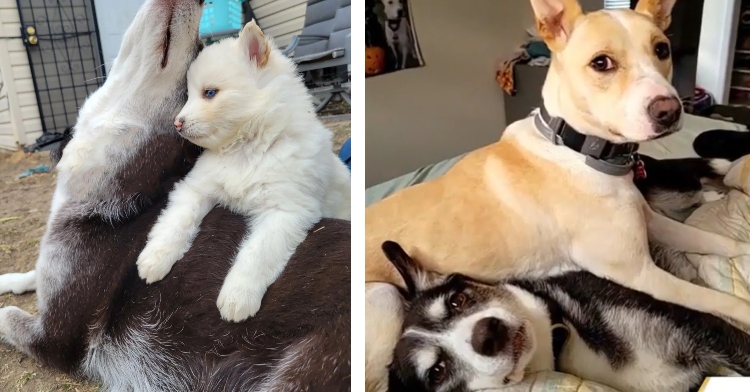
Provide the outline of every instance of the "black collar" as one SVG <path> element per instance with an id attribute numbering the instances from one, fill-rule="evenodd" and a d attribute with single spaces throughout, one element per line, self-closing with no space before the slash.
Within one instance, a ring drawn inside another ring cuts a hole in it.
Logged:
<path id="1" fill-rule="evenodd" d="M 628 143 L 616 144 L 596 136 L 582 134 L 570 126 L 561 118 L 551 116 L 543 105 L 534 118 L 535 125 L 539 132 L 556 145 L 563 145 L 586 156 L 586 165 L 606 174 L 617 176 L 622 176 L 631 172 L 637 160 L 638 143 Z"/>

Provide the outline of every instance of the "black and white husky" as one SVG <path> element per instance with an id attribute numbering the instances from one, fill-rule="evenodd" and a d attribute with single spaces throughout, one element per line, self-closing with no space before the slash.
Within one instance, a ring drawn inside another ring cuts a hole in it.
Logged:
<path id="1" fill-rule="evenodd" d="M 0 308 L 0 339 L 42 363 L 70 374 L 100 381 L 105 391 L 350 391 L 350 223 L 325 219 L 312 228 L 277 281 L 268 288 L 263 309 L 252 319 L 242 323 L 224 323 L 216 306 L 216 298 L 247 228 L 244 217 L 216 207 L 205 217 L 191 248 L 163 280 L 150 286 L 139 278 L 135 262 L 174 184 L 190 170 L 197 151 L 177 135 L 172 124 L 187 98 L 186 75 L 188 67 L 202 47 L 197 35 L 203 0 L 148 0 L 128 30 L 106 83 L 87 100 L 80 112 L 73 136 L 60 155 L 56 188 L 35 271 L 0 276 L 0 293 L 37 290 L 39 315 L 34 316 L 16 307 Z"/>
<path id="2" fill-rule="evenodd" d="M 750 337 L 719 318 L 665 302 L 597 277 L 585 271 L 571 271 L 540 280 L 514 280 L 497 284 L 483 283 L 461 275 L 444 276 L 424 270 L 396 242 L 385 242 L 382 249 L 405 280 L 406 315 L 401 336 L 397 343 L 389 370 L 389 391 L 464 391 L 495 390 L 520 382 L 526 373 L 555 369 L 607 385 L 624 392 L 678 392 L 698 388 L 705 375 L 723 366 L 743 375 L 750 375 Z"/>

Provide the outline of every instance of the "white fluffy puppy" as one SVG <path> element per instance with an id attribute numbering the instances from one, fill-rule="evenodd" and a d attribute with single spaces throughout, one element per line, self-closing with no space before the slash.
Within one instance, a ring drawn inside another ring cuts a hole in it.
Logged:
<path id="1" fill-rule="evenodd" d="M 217 302 L 222 318 L 232 321 L 240 321 L 256 314 L 267 289 L 277 278 L 311 227 L 323 217 L 350 219 L 350 174 L 346 167 L 332 151 L 331 132 L 318 120 L 309 95 L 292 62 L 280 52 L 253 21 L 244 26 L 238 38 L 226 39 L 203 50 L 188 70 L 188 101 L 176 118 L 175 127 L 183 137 L 206 149 L 190 172 L 170 194 L 168 204 L 149 234 L 147 244 L 137 261 L 139 275 L 149 283 L 162 280 L 190 247 L 206 214 L 217 204 L 247 216 L 249 229 L 220 292 Z"/>

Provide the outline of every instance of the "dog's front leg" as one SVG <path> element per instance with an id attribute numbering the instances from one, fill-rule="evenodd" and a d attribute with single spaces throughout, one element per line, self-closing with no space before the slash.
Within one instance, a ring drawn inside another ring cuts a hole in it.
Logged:
<path id="1" fill-rule="evenodd" d="M 20 294 L 28 292 L 32 292 L 36 290 L 36 271 L 33 270 L 25 273 L 11 273 L 0 275 L 0 294 L 11 292 L 15 294 Z"/>
<path id="2" fill-rule="evenodd" d="M 365 392 L 385 392 L 388 388 L 388 366 L 392 360 L 393 352 L 402 330 L 403 318 L 403 298 L 396 287 L 387 283 L 371 282 L 365 284 L 366 295 L 365 312 Z"/>
<path id="3" fill-rule="evenodd" d="M 199 178 L 211 178 L 199 174 L 194 177 L 189 174 L 183 181 L 177 184 L 175 188 L 169 196 L 168 204 L 149 233 L 147 244 L 139 256 L 137 262 L 139 276 L 147 282 L 151 283 L 161 280 L 171 271 L 172 267 L 189 249 L 198 233 L 200 225 L 203 219 L 217 202 L 209 195 L 212 187 Z M 197 165 L 191 174 L 199 170 Z"/>
<path id="4" fill-rule="evenodd" d="M 750 255 L 750 243 L 743 243 L 727 237 L 678 222 L 653 211 L 645 205 L 645 215 L 648 223 L 647 228 L 650 240 L 655 242 L 680 251 L 691 253 L 716 255 L 726 257 L 734 257 L 744 255 Z"/>
<path id="5" fill-rule="evenodd" d="M 396 45 L 395 43 L 390 43 L 390 47 L 394 57 L 396 67 L 398 68 L 400 64 L 399 53 L 400 53 L 399 49 Z"/>
<path id="6" fill-rule="evenodd" d="M 409 49 L 407 45 L 401 44 L 401 57 L 402 55 L 401 64 L 401 69 L 406 69 L 406 65 L 408 57 Z"/>
<path id="7" fill-rule="evenodd" d="M 242 244 L 233 265 L 227 275 L 221 289 L 217 302 L 222 318 L 226 320 L 238 322 L 256 314 L 260 307 L 262 299 L 269 286 L 277 279 L 298 246 L 305 238 L 309 229 L 322 217 L 320 213 L 302 212 L 294 208 L 281 208 L 262 212 L 255 217 Z"/>
<path id="8" fill-rule="evenodd" d="M 645 228 L 641 225 L 619 225 L 624 222 L 617 222 L 609 227 L 587 228 L 587 232 L 574 240 L 571 255 L 577 264 L 600 277 L 611 280 L 629 288 L 646 293 L 657 299 L 681 305 L 691 309 L 726 317 L 741 323 L 746 327 L 750 327 L 750 303 L 737 297 L 685 281 L 657 267 L 649 254 Z M 612 230 L 612 226 L 634 229 L 630 231 Z"/>

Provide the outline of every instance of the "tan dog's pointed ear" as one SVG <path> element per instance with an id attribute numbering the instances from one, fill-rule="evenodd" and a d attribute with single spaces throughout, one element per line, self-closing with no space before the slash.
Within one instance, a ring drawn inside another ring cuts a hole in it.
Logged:
<path id="1" fill-rule="evenodd" d="M 671 22 L 671 12 L 677 0 L 640 0 L 635 7 L 635 11 L 639 13 L 644 14 L 652 18 L 657 26 L 662 30 L 666 30 L 669 26 Z"/>
<path id="2" fill-rule="evenodd" d="M 254 19 L 245 25 L 239 34 L 238 43 L 247 55 L 249 60 L 255 62 L 260 67 L 264 67 L 268 60 L 270 53 L 270 45 L 267 39 Z"/>
<path id="3" fill-rule="evenodd" d="M 531 0 L 531 4 L 535 17 L 536 25 L 540 36 L 552 51 L 559 51 L 564 48 L 571 34 L 576 19 L 583 15 L 581 7 L 577 0 Z"/>

